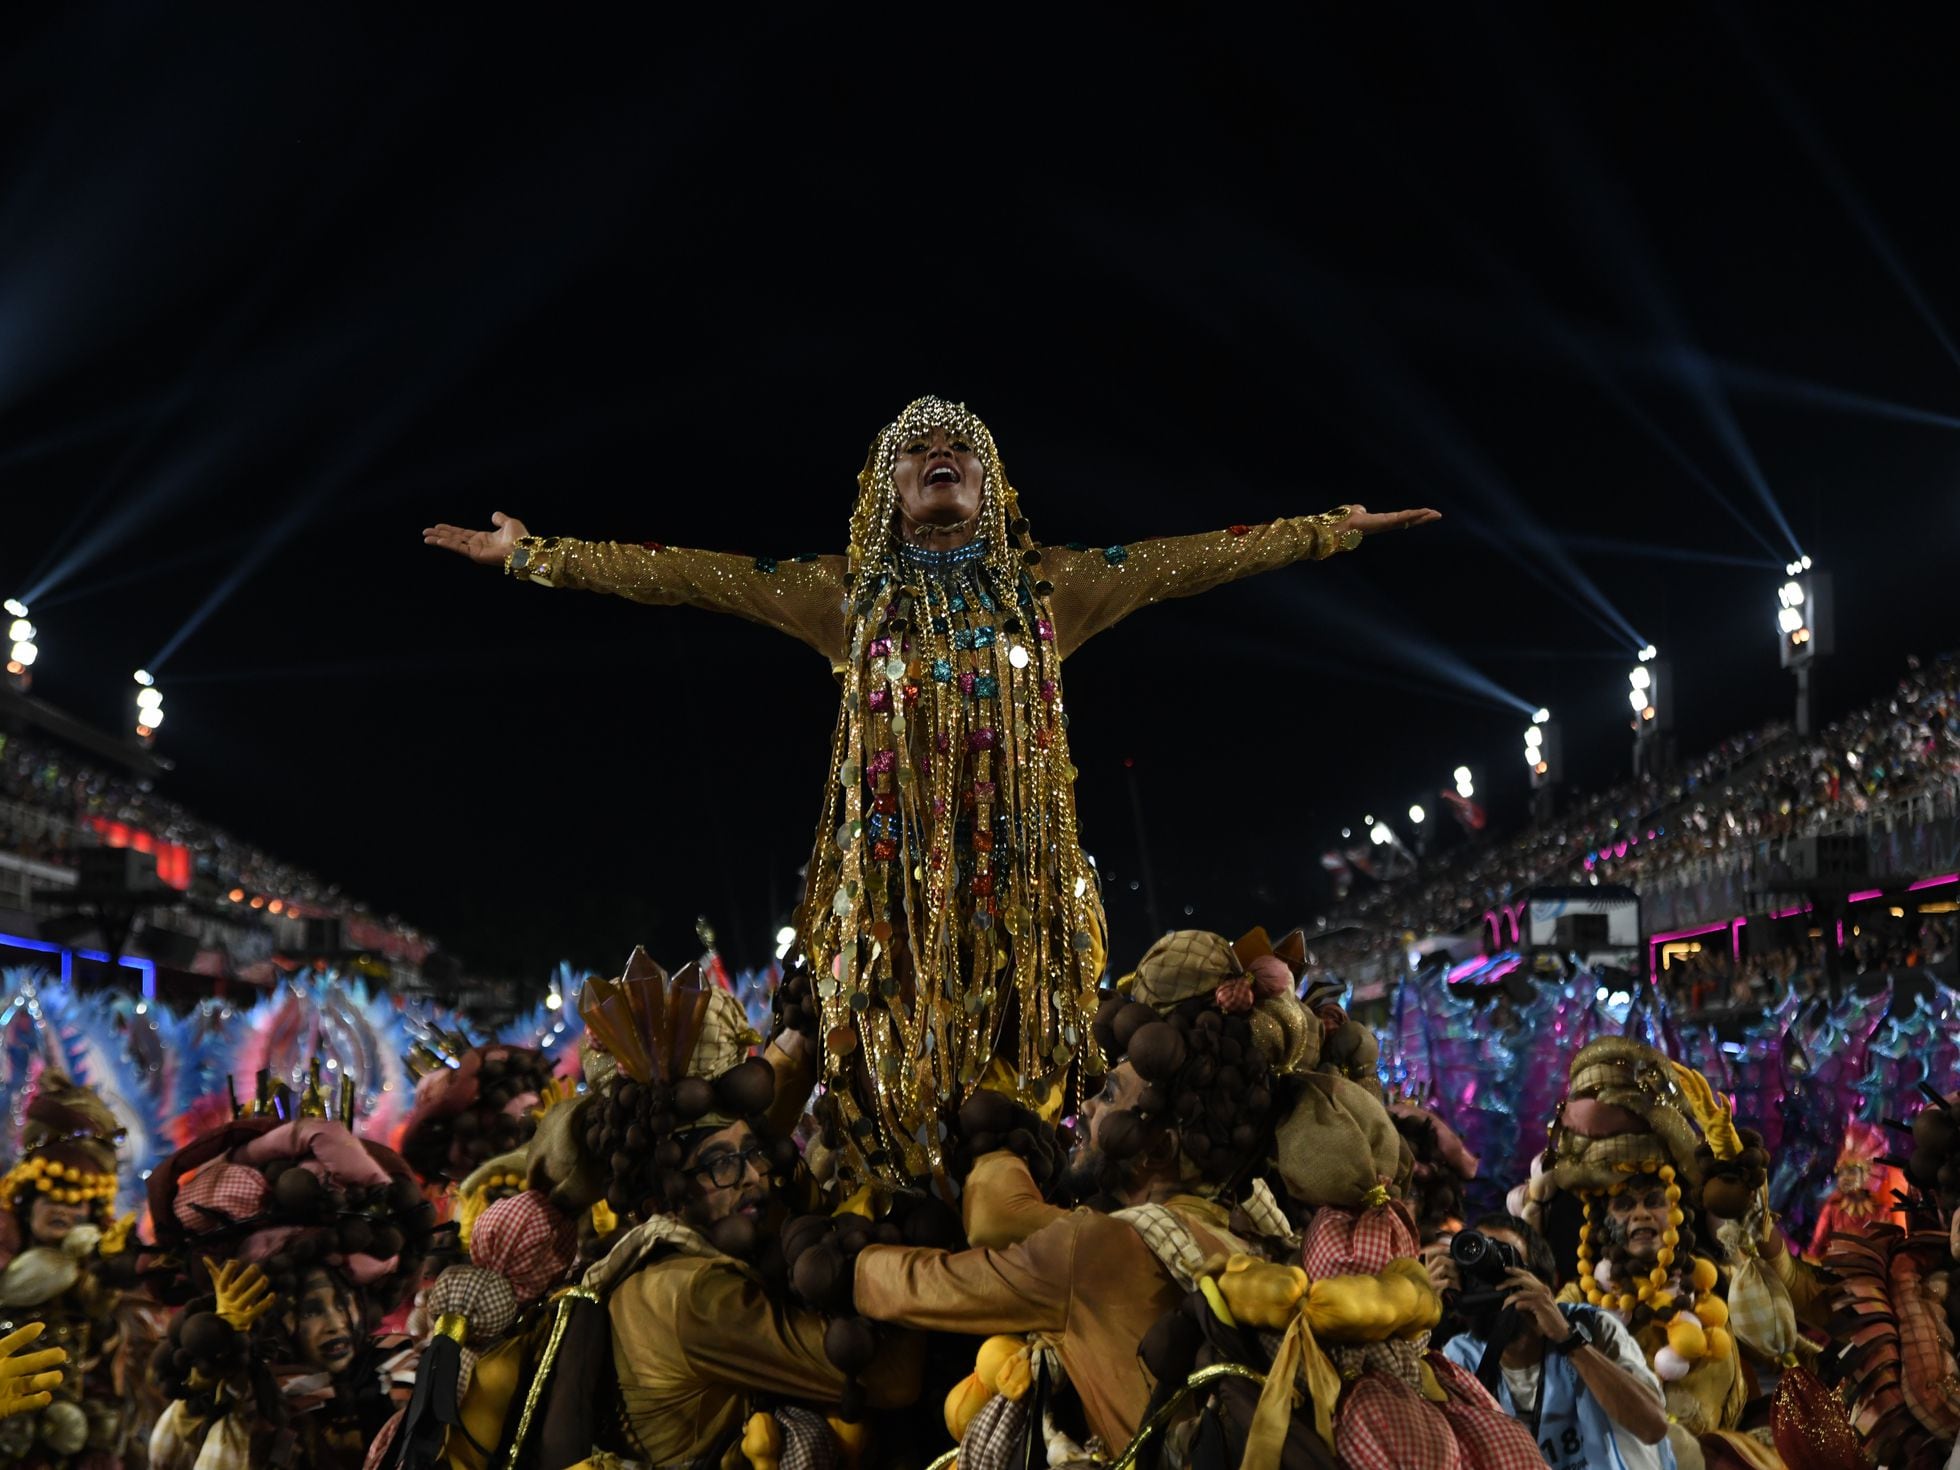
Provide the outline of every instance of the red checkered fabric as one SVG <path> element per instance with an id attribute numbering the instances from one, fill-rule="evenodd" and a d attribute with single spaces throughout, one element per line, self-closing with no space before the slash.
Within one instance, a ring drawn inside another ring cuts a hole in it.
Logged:
<path id="1" fill-rule="evenodd" d="M 1343 1275 L 1376 1275 L 1393 1260 L 1417 1258 L 1420 1244 L 1413 1220 L 1400 1200 L 1385 1205 L 1356 1212 L 1327 1206 L 1317 1210 L 1308 1226 L 1302 1250 L 1303 1267 L 1314 1280 Z"/>
<path id="2" fill-rule="evenodd" d="M 577 1227 L 574 1219 L 551 1205 L 547 1196 L 539 1191 L 525 1191 L 488 1205 L 471 1230 L 471 1257 L 474 1264 L 507 1278 L 519 1303 L 540 1299 L 567 1274 L 575 1260 L 577 1247 Z"/>
<path id="3" fill-rule="evenodd" d="M 1468 1470 L 1469 1464 L 1459 1448 L 1445 1416 L 1408 1384 L 1384 1375 L 1367 1374 L 1343 1395 L 1335 1422 L 1335 1447 L 1342 1470 Z M 1534 1445 L 1533 1457 L 1542 1465 Z"/>
<path id="4" fill-rule="evenodd" d="M 1435 1405 L 1402 1380 L 1373 1372 L 1365 1375 L 1342 1398 L 1335 1425 L 1337 1455 L 1343 1470 L 1542 1470 L 1545 1461 L 1524 1425 L 1504 1412 L 1471 1373 L 1433 1353 L 1426 1360 L 1448 1398 Z"/>
<path id="5" fill-rule="evenodd" d="M 1543 1456 L 1524 1424 L 1503 1410 L 1473 1373 L 1436 1352 L 1426 1358 L 1438 1384 L 1450 1396 L 1439 1408 L 1453 1430 L 1466 1465 L 1476 1470 L 1536 1470 L 1544 1464 Z"/>
<path id="6" fill-rule="evenodd" d="M 260 1215 L 269 1189 L 260 1170 L 219 1160 L 208 1163 L 177 1191 L 173 1212 L 180 1225 L 194 1233 L 204 1233 Z"/>

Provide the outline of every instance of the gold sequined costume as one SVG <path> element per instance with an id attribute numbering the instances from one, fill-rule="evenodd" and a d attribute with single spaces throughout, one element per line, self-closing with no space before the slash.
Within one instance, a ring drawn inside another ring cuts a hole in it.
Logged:
<path id="1" fill-rule="evenodd" d="M 815 973 L 824 1021 L 824 1075 L 853 1141 L 842 1168 L 889 1180 L 930 1175 L 940 1162 L 937 1120 L 995 1069 L 1026 1089 L 1067 1069 L 1089 1029 L 1106 933 L 1096 878 L 1079 847 L 1061 679 L 1063 659 L 1138 608 L 1358 545 L 1346 511 L 1106 548 L 1040 546 L 1032 539 L 990 433 L 964 406 L 924 397 L 878 435 L 861 474 L 848 555 L 775 560 L 640 544 L 524 537 L 506 562 L 511 574 L 536 582 L 731 613 L 788 632 L 826 656 L 843 685 L 830 771 L 797 932 Z M 897 539 L 893 462 L 902 448 L 937 429 L 962 437 L 977 451 L 986 475 L 975 540 L 953 551 L 922 551 Z"/>

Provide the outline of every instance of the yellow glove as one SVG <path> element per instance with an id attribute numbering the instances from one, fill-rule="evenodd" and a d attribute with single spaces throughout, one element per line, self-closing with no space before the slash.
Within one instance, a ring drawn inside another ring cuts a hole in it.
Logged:
<path id="1" fill-rule="evenodd" d="M 126 1214 L 117 1219 L 103 1234 L 98 1245 L 98 1253 L 105 1257 L 121 1254 L 126 1248 L 130 1237 L 137 1223 L 134 1214 Z"/>
<path id="2" fill-rule="evenodd" d="M 276 1299 L 266 1275 L 258 1265 L 229 1261 L 220 1265 L 207 1256 L 203 1261 L 212 1278 L 218 1316 L 237 1331 L 245 1332 L 274 1305 Z"/>
<path id="3" fill-rule="evenodd" d="M 19 1350 L 41 1337 L 45 1323 L 32 1322 L 0 1338 L 0 1419 L 35 1411 L 51 1403 L 51 1391 L 62 1382 L 62 1366 L 68 1362 L 68 1352 L 58 1347 L 25 1354 Z"/>

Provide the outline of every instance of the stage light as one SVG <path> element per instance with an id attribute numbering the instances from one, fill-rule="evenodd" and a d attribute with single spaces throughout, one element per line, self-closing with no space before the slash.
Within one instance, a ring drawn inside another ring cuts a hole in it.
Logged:
<path id="1" fill-rule="evenodd" d="M 1377 845 L 1388 845 L 1394 840 L 1394 836 L 1390 828 L 1384 823 L 1376 823 L 1372 828 L 1370 834 L 1372 842 Z"/>
<path id="2" fill-rule="evenodd" d="M 563 1003 L 561 994 L 554 989 L 546 995 L 545 1004 L 547 1009 L 555 1011 L 561 1008 Z"/>
<path id="3" fill-rule="evenodd" d="M 1658 657 L 1657 648 L 1650 643 L 1642 649 L 1638 655 L 1640 662 L 1645 663 L 1650 662 Z"/>
<path id="4" fill-rule="evenodd" d="M 1641 691 L 1646 691 L 1652 686 L 1651 672 L 1643 665 L 1632 670 L 1629 677 L 1632 688 Z"/>
<path id="5" fill-rule="evenodd" d="M 1650 708 L 1650 702 L 1646 693 L 1641 688 L 1635 688 L 1628 693 L 1631 707 L 1637 714 Z"/>
<path id="6" fill-rule="evenodd" d="M 1410 806 L 1409 813 L 1410 820 L 1413 824 L 1420 825 L 1426 820 L 1426 812 L 1420 804 Z"/>
<path id="7" fill-rule="evenodd" d="M 1544 725 L 1549 723 L 1551 719 L 1551 714 L 1548 708 L 1540 708 L 1533 716 L 1533 724 L 1538 725 Z"/>
<path id="8" fill-rule="evenodd" d="M 1453 778 L 1459 786 L 1472 785 L 1472 771 L 1466 766 L 1459 766 L 1453 773 Z"/>
<path id="9" fill-rule="evenodd" d="M 1795 673 L 1798 683 L 1796 721 L 1799 734 L 1811 733 L 1812 699 L 1809 674 L 1813 660 L 1834 650 L 1831 586 L 1829 574 L 1813 571 L 1810 557 L 1801 556 L 1786 565 L 1787 581 L 1778 588 L 1776 621 L 1780 666 Z"/>
<path id="10" fill-rule="evenodd" d="M 775 956 L 778 961 L 782 960 L 796 941 L 797 932 L 793 926 L 785 925 L 777 930 Z"/>
<path id="11" fill-rule="evenodd" d="M 1543 729 L 1535 724 L 1527 728 L 1524 738 L 1526 746 L 1534 749 L 1542 745 L 1544 737 Z"/>
<path id="12" fill-rule="evenodd" d="M 13 617 L 8 630 L 9 655 L 6 668 L 11 682 L 20 692 L 25 693 L 31 685 L 32 677 L 29 671 L 38 659 L 37 630 L 29 619 L 27 606 L 19 600 L 10 598 L 4 603 L 5 611 Z"/>
<path id="13" fill-rule="evenodd" d="M 1341 837 L 1345 840 L 1351 839 L 1352 835 L 1352 829 L 1344 826 L 1341 830 Z"/>
<path id="14" fill-rule="evenodd" d="M 136 685 L 135 702 L 135 733 L 139 742 L 147 746 L 153 741 L 155 731 L 162 725 L 164 714 L 162 692 L 156 687 L 154 678 L 145 670 L 137 670 L 132 677 Z"/>

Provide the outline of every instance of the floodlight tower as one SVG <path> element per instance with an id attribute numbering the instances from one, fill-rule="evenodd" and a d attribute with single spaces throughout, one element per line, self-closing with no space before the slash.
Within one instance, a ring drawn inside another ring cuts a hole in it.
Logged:
<path id="1" fill-rule="evenodd" d="M 9 598 L 1 605 L 9 618 L 8 633 L 9 653 L 5 669 L 15 690 L 25 694 L 32 685 L 32 669 L 38 656 L 37 630 L 30 620 L 28 607 L 18 599 Z"/>
<path id="2" fill-rule="evenodd" d="M 1632 711 L 1631 727 L 1634 733 L 1633 766 L 1635 777 L 1659 777 L 1669 762 L 1669 743 L 1674 722 L 1670 670 L 1650 643 L 1639 652 L 1638 661 L 1629 674 L 1629 701 Z"/>
<path id="3" fill-rule="evenodd" d="M 1550 821 L 1555 809 L 1555 788 L 1563 781 L 1562 735 L 1548 708 L 1539 708 L 1524 732 L 1526 762 L 1533 794 L 1531 810 L 1535 821 Z"/>
<path id="4" fill-rule="evenodd" d="M 1779 587 L 1776 619 L 1781 666 L 1795 673 L 1797 684 L 1795 721 L 1798 735 L 1805 736 L 1812 734 L 1813 716 L 1812 670 L 1817 659 L 1835 651 L 1830 576 L 1814 570 L 1810 556 L 1804 555 L 1786 565 L 1786 582 Z"/>
<path id="5" fill-rule="evenodd" d="M 163 721 L 163 695 L 149 671 L 138 669 L 133 676 L 135 688 L 135 734 L 138 741 L 146 748 L 153 744 L 156 731 Z"/>

